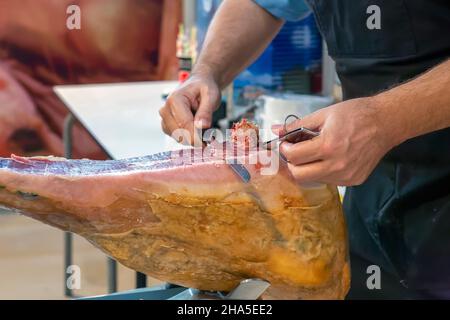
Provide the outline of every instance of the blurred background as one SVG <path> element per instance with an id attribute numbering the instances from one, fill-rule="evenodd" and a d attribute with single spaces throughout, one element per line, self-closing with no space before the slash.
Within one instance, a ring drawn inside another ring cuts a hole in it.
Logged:
<path id="1" fill-rule="evenodd" d="M 221 0 L 40 0 L 0 0 L 0 156 L 7 157 L 12 153 L 22 155 L 49 155 L 96 159 L 119 158 L 102 138 L 102 134 L 88 125 L 89 117 L 82 121 L 80 114 L 71 127 L 73 139 L 69 155 L 63 138 L 66 118 L 69 114 L 76 113 L 75 103 L 61 98 L 64 94 L 55 94 L 55 86 L 90 89 L 77 94 L 78 99 L 84 98 L 92 102 L 87 108 L 105 120 L 112 116 L 108 111 L 118 99 L 113 94 L 116 89 L 106 91 L 104 84 L 127 84 L 127 88 L 142 88 L 156 99 L 150 117 L 157 119 L 157 110 L 174 87 L 188 78 L 198 56 L 209 24 L 220 5 Z M 0 210 L 0 299 L 63 299 L 72 296 L 90 296 L 131 289 L 143 285 L 142 279 L 131 270 L 111 263 L 105 255 L 81 238 L 74 237 L 25 217 Z M 311 13 L 299 21 L 286 23 L 279 34 L 261 56 L 224 91 L 222 104 L 214 118 L 214 125 L 224 130 L 244 115 L 263 127 L 283 119 L 288 112 L 304 115 L 341 99 L 340 87 L 335 75 L 334 66 L 328 55 Z M 82 271 L 83 285 L 81 289 L 68 292 L 65 287 L 66 269 L 68 261 L 79 265 Z M 81 29 L 68 29 L 66 22 L 71 13 L 66 12 L 69 5 L 77 5 L 80 9 Z M 143 140 L 160 148 L 158 120 L 153 125 L 152 136 Z M 109 125 L 109 135 L 116 134 L 118 130 L 129 131 L 136 126 L 131 122 L 120 126 Z M 138 148 L 124 142 L 121 150 L 129 148 L 121 154 L 134 155 Z M 138 91 L 123 91 L 130 101 L 139 96 Z M 159 282 L 148 278 L 144 284 L 149 286 Z M 153 150 L 142 148 L 141 153 L 148 153 Z M 136 111 L 136 123 L 142 118 Z M 145 99 L 134 103 L 146 105 Z M 134 107 L 131 102 L 128 111 Z"/>

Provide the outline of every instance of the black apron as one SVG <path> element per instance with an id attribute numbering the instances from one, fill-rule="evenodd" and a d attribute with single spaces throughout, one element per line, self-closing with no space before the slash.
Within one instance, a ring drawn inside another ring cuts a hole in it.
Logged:
<path id="1" fill-rule="evenodd" d="M 410 288 L 435 292 L 450 292 L 450 128 L 406 141 L 386 155 L 363 185 L 347 189 L 344 206 L 349 229 L 351 251 L 390 272 L 404 285 Z M 312 8 L 331 55 L 336 62 L 336 69 L 342 84 L 345 99 L 349 99 L 373 95 L 412 78 L 441 63 L 450 57 L 450 0 L 307 0 Z M 372 4 L 380 8 L 381 28 L 368 27 L 367 22 L 374 10 L 367 10 Z"/>

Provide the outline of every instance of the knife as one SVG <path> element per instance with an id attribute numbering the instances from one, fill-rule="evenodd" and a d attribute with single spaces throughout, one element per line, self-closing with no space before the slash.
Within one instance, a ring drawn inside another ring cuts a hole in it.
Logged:
<path id="1" fill-rule="evenodd" d="M 303 127 L 299 127 L 301 128 L 298 128 L 288 132 L 284 135 L 271 140 L 267 141 L 263 143 L 263 147 L 265 147 L 270 150 L 271 150 L 275 147 L 277 142 L 281 142 L 286 141 L 293 143 L 296 143 L 310 139 L 311 139 L 320 135 L 320 132 L 313 131 L 309 129 Z"/>
<path id="2" fill-rule="evenodd" d="M 230 168 L 239 176 L 244 183 L 249 183 L 251 179 L 251 176 L 249 172 L 245 167 L 244 165 L 240 164 L 235 164 L 231 163 L 230 165 L 229 163 Z"/>

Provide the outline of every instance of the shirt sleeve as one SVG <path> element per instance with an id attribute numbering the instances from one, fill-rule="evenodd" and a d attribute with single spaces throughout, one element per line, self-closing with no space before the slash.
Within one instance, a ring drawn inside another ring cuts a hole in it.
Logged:
<path id="1" fill-rule="evenodd" d="M 295 21 L 301 19 L 311 11 L 310 8 L 304 0 L 252 0 L 273 15 L 278 18 L 290 21 Z"/>

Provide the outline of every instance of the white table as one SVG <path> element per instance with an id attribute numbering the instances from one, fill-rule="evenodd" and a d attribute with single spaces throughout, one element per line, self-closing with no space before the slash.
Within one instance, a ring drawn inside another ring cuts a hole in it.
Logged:
<path id="1" fill-rule="evenodd" d="M 83 85 L 55 86 L 54 91 L 66 105 L 70 111 L 90 133 L 112 159 L 119 159 L 152 154 L 176 148 L 178 144 L 162 133 L 158 109 L 164 105 L 162 95 L 171 91 L 177 86 L 177 82 L 168 81 L 146 82 L 130 83 Z"/>
<path id="2" fill-rule="evenodd" d="M 171 81 L 163 81 L 161 82 L 149 82 L 106 84 L 55 86 L 54 91 L 65 104 L 71 113 L 90 133 L 111 159 L 120 159 L 157 153 L 163 151 L 172 150 L 183 147 L 161 131 L 161 121 L 158 111 L 164 104 L 163 96 L 174 90 L 179 83 Z M 111 294 L 117 290 L 117 279 L 116 262 L 110 258 L 108 265 L 108 290 Z M 72 237 L 71 233 L 65 233 L 65 267 L 72 265 Z M 136 283 L 137 288 L 146 286 L 146 276 L 137 272 Z M 73 297 L 73 292 L 65 287 L 66 296 Z M 72 118 L 69 119 L 67 128 L 71 128 Z"/>

